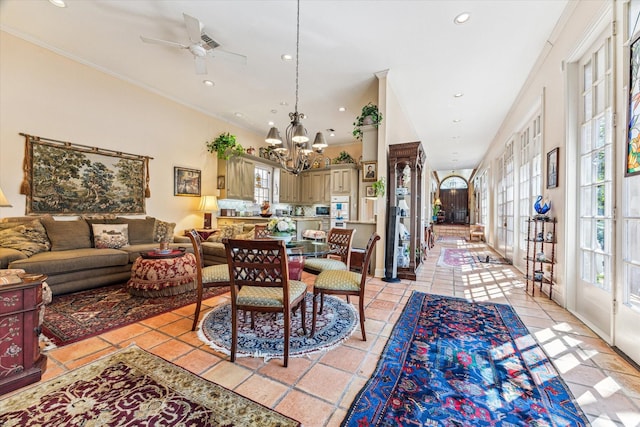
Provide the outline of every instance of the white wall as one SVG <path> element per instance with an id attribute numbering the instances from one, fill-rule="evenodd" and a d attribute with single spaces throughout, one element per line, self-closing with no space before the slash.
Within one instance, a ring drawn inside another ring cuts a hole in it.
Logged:
<path id="1" fill-rule="evenodd" d="M 173 166 L 179 166 L 203 170 L 202 194 L 216 194 L 217 159 L 206 151 L 205 142 L 226 131 L 236 135 L 244 147 L 263 145 L 262 137 L 174 102 L 136 86 L 15 37 L 5 32 L 0 32 L 0 187 L 14 207 L 0 209 L 0 217 L 25 215 L 25 196 L 18 193 L 23 174 L 22 169 L 25 138 L 18 134 L 23 133 L 64 141 L 153 157 L 150 163 L 150 180 L 151 197 L 146 202 L 146 211 L 148 215 L 177 223 L 177 230 L 202 225 L 202 213 L 196 211 L 199 204 L 199 197 L 173 197 Z"/>
<path id="2" fill-rule="evenodd" d="M 555 267 L 556 275 L 556 284 L 553 291 L 554 299 L 564 305 L 566 293 L 567 250 L 576 242 L 566 242 L 563 236 L 567 235 L 567 216 L 564 209 L 564 202 L 567 196 L 567 175 L 575 172 L 574 162 L 566 159 L 566 101 L 567 93 L 564 63 L 585 37 L 589 29 L 598 19 L 611 1 L 607 0 L 569 2 L 567 9 L 550 37 L 547 44 L 521 91 L 517 96 L 507 116 L 492 141 L 491 147 L 483 159 L 478 169 L 478 175 L 485 169 L 491 168 L 491 174 L 496 174 L 495 161 L 503 152 L 506 144 L 514 134 L 521 129 L 523 120 L 528 118 L 531 110 L 542 98 L 543 122 L 543 146 L 542 150 L 543 168 L 543 185 L 542 194 L 549 198 L 552 204 L 551 215 L 558 219 L 557 234 L 559 241 L 556 249 L 557 263 Z M 546 153 L 559 146 L 559 186 L 554 189 L 546 189 Z M 491 175 L 490 184 L 490 196 L 496 192 L 497 177 Z M 492 223 L 488 227 L 492 232 L 495 228 L 496 215 L 494 209 L 490 215 Z M 490 205 L 494 206 L 495 196 L 491 196 Z M 524 244 L 517 239 L 515 244 Z M 516 156 L 518 152 L 517 146 L 515 150 Z"/>

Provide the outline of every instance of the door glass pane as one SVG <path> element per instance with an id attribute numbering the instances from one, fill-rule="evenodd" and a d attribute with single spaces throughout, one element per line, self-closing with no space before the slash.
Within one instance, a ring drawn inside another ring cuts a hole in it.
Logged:
<path id="1" fill-rule="evenodd" d="M 595 284 L 602 288 L 604 287 L 605 271 L 605 255 L 596 253 L 594 258 L 595 276 Z"/>
<path id="2" fill-rule="evenodd" d="M 592 79 L 591 60 L 584 65 L 583 70 L 583 80 L 584 82 L 583 91 L 589 91 L 591 88 L 592 83 Z"/>
<path id="3" fill-rule="evenodd" d="M 624 303 L 629 306 L 633 309 L 640 312 L 640 267 L 632 265 L 627 265 L 625 271 L 627 287 L 626 290 Z"/>
<path id="4" fill-rule="evenodd" d="M 584 115 L 586 119 L 590 120 L 592 117 L 592 109 L 591 105 L 592 101 L 592 92 L 590 91 L 584 94 Z"/>
<path id="5" fill-rule="evenodd" d="M 605 85 L 605 81 L 600 81 L 595 88 L 595 114 L 602 112 L 604 110 L 606 101 L 605 100 L 605 91 L 606 87 Z"/>
<path id="6" fill-rule="evenodd" d="M 592 183 L 592 160 L 591 156 L 586 155 L 581 158 L 581 185 L 588 185 Z"/>
<path id="7" fill-rule="evenodd" d="M 591 283 L 592 282 L 591 273 L 592 275 L 591 266 L 591 253 L 589 252 L 584 252 L 582 255 L 582 263 L 581 267 L 582 272 L 581 277 L 585 282 Z"/>
<path id="8" fill-rule="evenodd" d="M 627 232 L 625 238 L 626 243 L 625 246 L 625 261 L 640 264 L 640 219 L 631 219 L 625 221 L 626 227 Z"/>
<path id="9" fill-rule="evenodd" d="M 597 208 L 596 215 L 599 216 L 604 216 L 605 214 L 605 186 L 603 185 L 599 185 L 597 186 L 596 186 Z"/>
<path id="10" fill-rule="evenodd" d="M 603 115 L 594 120 L 594 125 L 595 141 L 594 148 L 599 148 L 605 145 L 606 139 L 606 120 L 604 115 Z"/>
<path id="11" fill-rule="evenodd" d="M 596 244 L 597 249 L 604 251 L 605 249 L 605 221 L 603 220 L 596 220 Z"/>
<path id="12" fill-rule="evenodd" d="M 585 249 L 592 249 L 593 234 L 591 224 L 591 220 L 585 219 L 581 219 L 581 247 Z"/>
<path id="13" fill-rule="evenodd" d="M 591 151 L 591 127 L 589 123 L 587 123 L 581 126 L 581 152 L 584 153 Z"/>
<path id="14" fill-rule="evenodd" d="M 591 199 L 591 187 L 581 188 L 581 198 L 583 202 L 580 206 L 581 206 L 581 210 L 580 215 L 583 216 L 591 216 L 591 206 L 592 208 Z"/>

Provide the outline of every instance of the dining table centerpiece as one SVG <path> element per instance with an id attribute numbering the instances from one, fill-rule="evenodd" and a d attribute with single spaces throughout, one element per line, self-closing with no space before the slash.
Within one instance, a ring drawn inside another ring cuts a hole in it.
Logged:
<path id="1" fill-rule="evenodd" d="M 295 236 L 296 232 L 296 224 L 291 218 L 287 217 L 275 217 L 270 220 L 267 225 L 267 229 L 273 238 L 278 238 L 284 240 L 288 242 Z"/>

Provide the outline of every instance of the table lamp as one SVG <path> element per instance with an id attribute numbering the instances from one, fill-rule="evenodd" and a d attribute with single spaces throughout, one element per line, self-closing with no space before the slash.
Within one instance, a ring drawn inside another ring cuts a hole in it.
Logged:
<path id="1" fill-rule="evenodd" d="M 217 211 L 218 209 L 217 197 L 212 195 L 201 196 L 201 201 L 199 210 L 204 212 L 204 229 L 211 229 L 212 221 L 212 211 Z"/>
<path id="2" fill-rule="evenodd" d="M 0 188 L 0 207 L 12 207 L 12 206 L 7 199 Z"/>

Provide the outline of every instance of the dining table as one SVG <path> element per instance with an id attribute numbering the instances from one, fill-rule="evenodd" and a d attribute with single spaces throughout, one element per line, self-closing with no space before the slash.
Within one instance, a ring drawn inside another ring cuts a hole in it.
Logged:
<path id="1" fill-rule="evenodd" d="M 289 270 L 289 280 L 301 280 L 305 257 L 324 257 L 332 252 L 330 245 L 325 242 L 320 242 L 312 240 L 299 240 L 286 243 L 286 248 Z"/>

